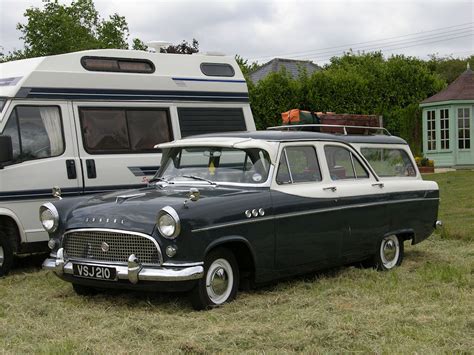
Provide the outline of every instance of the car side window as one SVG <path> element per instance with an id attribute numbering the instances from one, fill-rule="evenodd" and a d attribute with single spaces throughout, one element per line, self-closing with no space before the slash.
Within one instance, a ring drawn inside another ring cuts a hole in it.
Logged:
<path id="1" fill-rule="evenodd" d="M 287 147 L 283 149 L 280 160 L 276 180 L 277 184 L 285 184 L 305 182 L 314 182 L 321 181 L 321 173 L 315 148 L 311 146 L 296 146 L 294 147 Z"/>
<path id="2" fill-rule="evenodd" d="M 12 139 L 14 162 L 26 161 L 31 160 L 58 156 L 63 154 L 65 148 L 61 118 L 59 108 L 55 106 L 18 106 L 12 111 L 7 124 L 2 134 L 10 136 Z"/>
<path id="3" fill-rule="evenodd" d="M 416 171 L 412 162 L 408 155 L 404 150 L 396 148 L 362 148 L 361 151 L 362 155 L 366 158 L 379 177 L 416 177 Z"/>
<path id="4" fill-rule="evenodd" d="M 324 149 L 327 162 L 330 174 L 332 180 L 359 179 L 369 178 L 369 174 L 354 154 L 344 147 L 327 145 Z"/>

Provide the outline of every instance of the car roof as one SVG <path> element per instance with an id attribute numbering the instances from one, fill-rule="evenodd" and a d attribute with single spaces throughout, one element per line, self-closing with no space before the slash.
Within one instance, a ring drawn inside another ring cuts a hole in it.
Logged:
<path id="1" fill-rule="evenodd" d="M 214 138 L 221 137 L 249 139 L 255 139 L 267 141 L 287 142 L 294 141 L 307 141 L 311 140 L 326 141 L 331 141 L 349 143 L 391 144 L 407 144 L 407 142 L 401 138 L 396 136 L 382 135 L 348 135 L 325 133 L 305 131 L 267 130 L 263 130 L 261 131 L 233 132 L 216 133 L 193 136 L 191 138 Z"/>

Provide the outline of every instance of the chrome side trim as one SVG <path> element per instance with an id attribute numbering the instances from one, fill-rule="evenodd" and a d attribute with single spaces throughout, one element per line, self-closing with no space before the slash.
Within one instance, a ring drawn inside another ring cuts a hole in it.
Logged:
<path id="1" fill-rule="evenodd" d="M 193 229 L 192 232 L 194 233 L 211 230 L 228 227 L 245 224 L 252 223 L 274 219 L 280 219 L 298 216 L 301 216 L 319 213 L 324 213 L 334 211 L 351 209 L 356 208 L 363 208 L 373 206 L 404 203 L 422 201 L 429 201 L 434 200 L 439 201 L 439 198 L 418 198 L 414 199 L 407 199 L 403 200 L 389 201 L 377 202 L 353 205 L 334 207 L 329 208 L 315 209 L 304 211 L 287 213 L 271 216 L 253 219 L 248 219 L 225 223 L 216 224 L 212 226 L 200 228 Z"/>
<path id="2" fill-rule="evenodd" d="M 268 217 L 264 217 L 249 219 L 242 220 L 231 222 L 222 223 L 207 227 L 193 229 L 191 232 L 200 232 L 210 230 L 227 227 L 235 226 L 245 224 L 253 223 L 257 222 L 271 220 L 276 218 L 273 216 L 266 216 Z"/>
<path id="3" fill-rule="evenodd" d="M 162 265 L 163 263 L 163 257 L 161 249 L 157 241 L 149 235 L 143 233 L 125 230 L 112 229 L 102 228 L 82 228 L 78 229 L 75 229 L 69 230 L 64 233 L 64 236 L 71 233 L 78 232 L 106 232 L 122 234 L 129 234 L 143 237 L 153 242 L 156 248 L 157 248 L 158 254 L 159 264 Z M 91 261 L 90 259 L 89 262 Z"/>

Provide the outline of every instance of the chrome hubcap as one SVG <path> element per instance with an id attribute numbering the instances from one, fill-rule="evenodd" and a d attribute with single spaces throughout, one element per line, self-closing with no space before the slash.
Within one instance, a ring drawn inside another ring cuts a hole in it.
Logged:
<path id="1" fill-rule="evenodd" d="M 218 268 L 213 274 L 211 278 L 211 286 L 212 290 L 216 295 L 220 295 L 224 294 L 227 289 L 228 285 L 228 278 L 226 273 L 224 269 L 222 268 Z"/>
<path id="2" fill-rule="evenodd" d="M 229 297 L 232 291 L 233 281 L 233 273 L 232 268 L 230 264 L 227 260 L 223 259 L 217 259 L 210 266 L 206 276 L 206 288 L 208 296 L 211 301 L 216 304 L 221 304 L 225 302 Z"/>
<path id="3" fill-rule="evenodd" d="M 2 246 L 0 246 L 0 267 L 2 267 L 4 262 L 4 250 Z"/>
<path id="4" fill-rule="evenodd" d="M 396 266 L 399 256 L 400 252 L 400 248 L 398 238 L 395 236 L 388 236 L 382 240 L 380 252 L 381 254 L 381 259 L 385 268 L 390 269 Z"/>

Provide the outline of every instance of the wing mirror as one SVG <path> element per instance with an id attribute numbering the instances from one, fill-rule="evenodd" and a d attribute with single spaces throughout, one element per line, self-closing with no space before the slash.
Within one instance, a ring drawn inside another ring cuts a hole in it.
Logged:
<path id="1" fill-rule="evenodd" d="M 11 162 L 13 159 L 13 151 L 12 140 L 10 136 L 0 136 L 0 169 L 2 169 L 6 163 Z"/>

